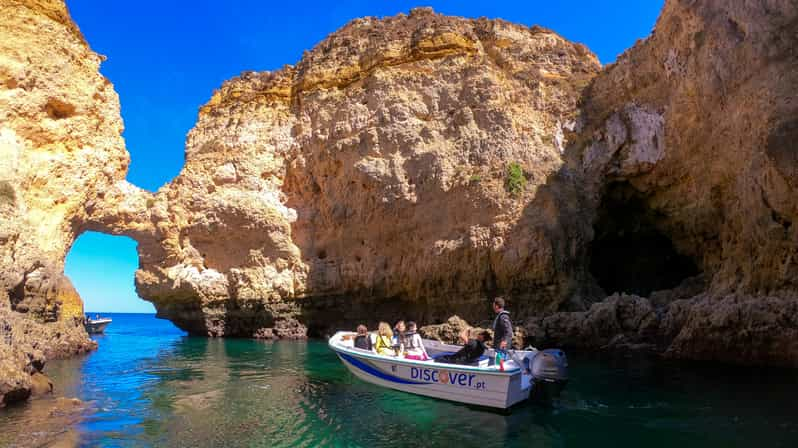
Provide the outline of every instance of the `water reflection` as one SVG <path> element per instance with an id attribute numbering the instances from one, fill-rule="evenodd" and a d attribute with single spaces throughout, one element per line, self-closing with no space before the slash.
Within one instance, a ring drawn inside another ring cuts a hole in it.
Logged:
<path id="1" fill-rule="evenodd" d="M 40 400 L 6 411 L 0 419 L 0 446 L 40 446 L 54 441 L 66 446 L 215 446 L 238 447 L 269 446 L 540 446 L 751 446 L 796 446 L 798 405 L 793 398 L 798 386 L 794 371 L 672 364 L 575 354 L 571 355 L 572 379 L 562 399 L 550 407 L 525 405 L 505 415 L 383 389 L 363 382 L 350 375 L 324 342 L 267 342 L 248 340 L 224 340 L 188 337 L 162 321 L 151 318 L 116 316 L 98 351 L 83 358 L 49 363 L 46 371 L 55 379 L 60 397 L 79 397 L 81 406 L 63 399 Z"/>

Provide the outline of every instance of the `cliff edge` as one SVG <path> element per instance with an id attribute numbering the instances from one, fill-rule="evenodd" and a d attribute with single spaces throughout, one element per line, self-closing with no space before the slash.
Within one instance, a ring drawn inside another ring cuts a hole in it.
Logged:
<path id="1" fill-rule="evenodd" d="M 61 1 L 19 1 L 1 0 L 0 5 L 0 287 L 0 352 L 0 402 L 28 397 L 31 375 L 41 371 L 47 359 L 83 352 L 97 346 L 88 337 L 79 321 L 83 315 L 82 301 L 63 272 L 65 256 L 87 215 L 84 204 L 100 196 L 115 183 L 124 179 L 128 158 L 121 135 L 122 127 L 118 98 L 111 85 L 98 71 L 102 57 L 91 51 Z"/>

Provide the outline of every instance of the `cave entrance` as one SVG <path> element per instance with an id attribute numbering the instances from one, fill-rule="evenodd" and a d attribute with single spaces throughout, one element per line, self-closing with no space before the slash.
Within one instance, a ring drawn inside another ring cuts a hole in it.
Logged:
<path id="1" fill-rule="evenodd" d="M 701 273 L 692 259 L 677 252 L 670 238 L 657 229 L 655 224 L 662 217 L 647 207 L 640 193 L 627 182 L 614 182 L 607 187 L 601 201 L 594 227 L 595 236 L 590 248 L 590 272 L 606 294 L 621 292 L 643 296 L 648 296 L 651 292 L 676 287 L 684 280 Z"/>
<path id="2" fill-rule="evenodd" d="M 122 313 L 156 313 L 152 303 L 143 300 L 136 293 L 133 281 L 138 264 L 137 242 L 129 237 L 121 236 L 113 236 L 97 232 L 88 231 L 81 234 L 75 241 L 66 257 L 65 266 L 65 274 L 69 277 L 84 303 L 84 311 L 93 315 L 111 312 Z"/>

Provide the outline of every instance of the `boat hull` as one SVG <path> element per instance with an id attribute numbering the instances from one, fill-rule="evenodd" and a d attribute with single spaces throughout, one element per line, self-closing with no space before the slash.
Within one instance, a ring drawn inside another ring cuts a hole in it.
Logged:
<path id="1" fill-rule="evenodd" d="M 106 320 L 102 320 L 93 322 L 87 322 L 85 325 L 86 331 L 90 334 L 99 334 L 104 333 L 107 326 L 111 323 L 110 319 Z"/>
<path id="2" fill-rule="evenodd" d="M 482 369 L 474 367 L 418 361 L 380 356 L 370 352 L 354 349 L 345 349 L 331 345 L 331 347 L 351 373 L 366 382 L 400 391 L 451 401 L 492 408 L 505 409 L 528 398 L 531 388 L 527 378 L 523 377 L 520 369 L 506 372 Z"/>

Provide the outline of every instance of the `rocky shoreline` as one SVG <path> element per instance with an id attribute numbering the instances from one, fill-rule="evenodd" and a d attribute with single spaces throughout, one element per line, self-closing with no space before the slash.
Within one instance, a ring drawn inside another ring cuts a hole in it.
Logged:
<path id="1" fill-rule="evenodd" d="M 125 182 L 129 157 L 124 145 L 118 99 L 111 83 L 98 72 L 102 57 L 91 50 L 61 0 L 0 0 L 0 394 L 3 402 L 26 398 L 46 359 L 85 352 L 95 347 L 77 321 L 83 304 L 63 273 L 65 255 L 78 235 L 87 230 L 130 236 L 139 242 L 138 294 L 155 305 L 159 315 L 196 335 L 295 339 L 322 334 L 329 328 L 411 315 L 419 322 L 442 323 L 455 314 L 474 323 L 487 313 L 490 297 L 505 295 L 529 342 L 535 345 L 649 351 L 675 358 L 798 367 L 798 184 L 798 53 L 798 7 L 790 2 L 666 1 L 653 33 L 604 68 L 586 46 L 568 41 L 550 30 L 494 20 L 448 17 L 423 7 L 390 18 L 357 18 L 319 43 L 295 64 L 273 72 L 247 72 L 224 83 L 202 108 L 186 142 L 186 164 L 179 176 L 153 194 Z"/>
<path id="2" fill-rule="evenodd" d="M 97 344 L 89 338 L 81 322 L 65 320 L 54 322 L 41 322 L 31 318 L 25 314 L 14 311 L 7 305 L 9 299 L 0 292 L 0 406 L 17 401 L 26 400 L 31 397 L 49 395 L 53 390 L 53 384 L 43 372 L 47 360 L 66 358 L 88 352 L 97 348 Z"/>

